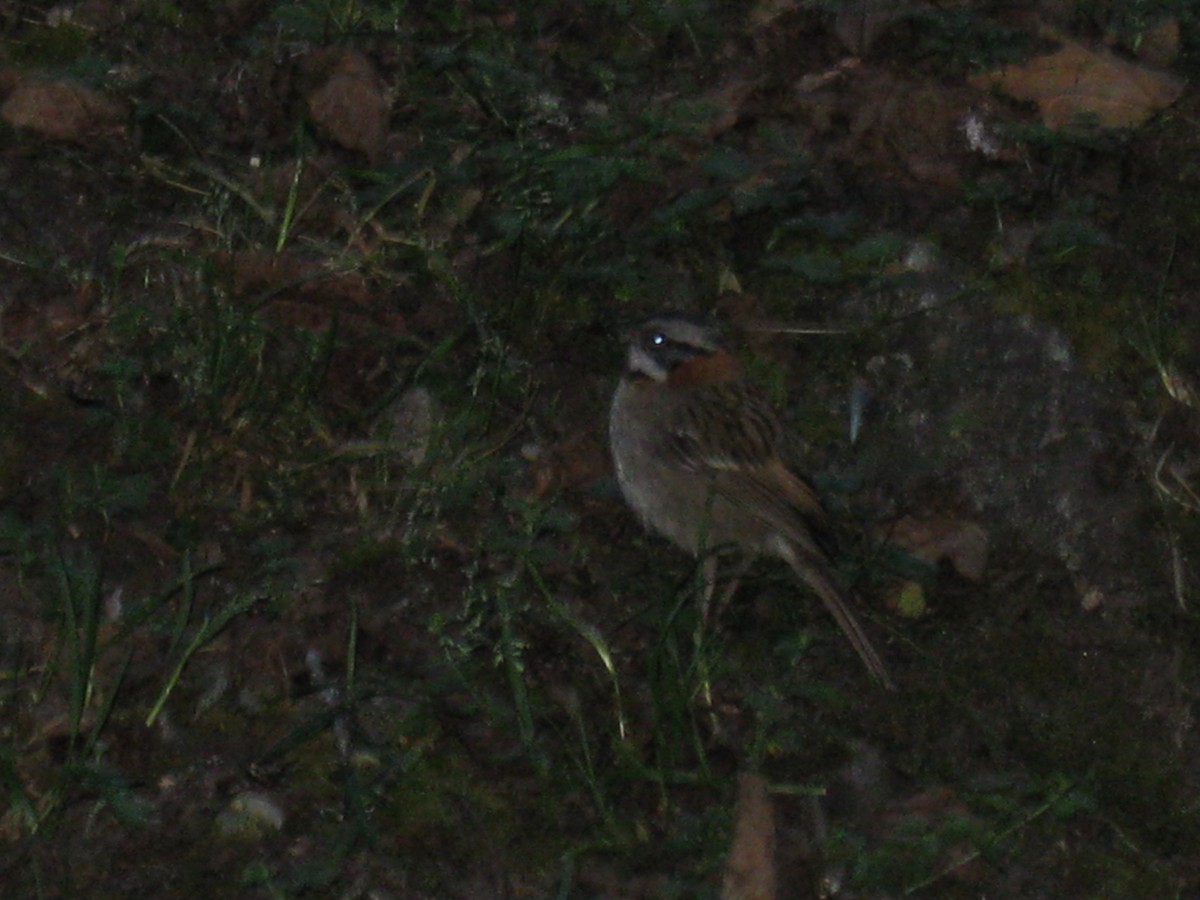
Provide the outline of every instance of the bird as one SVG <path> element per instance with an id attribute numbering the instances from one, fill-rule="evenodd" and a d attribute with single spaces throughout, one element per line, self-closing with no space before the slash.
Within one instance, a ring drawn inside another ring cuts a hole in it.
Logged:
<path id="1" fill-rule="evenodd" d="M 785 461 L 791 437 L 770 405 L 746 378 L 743 366 L 715 321 L 691 313 L 674 311 L 655 314 L 630 330 L 624 370 L 613 395 L 609 415 L 609 442 L 618 484 L 625 500 L 647 527 L 690 554 L 706 559 L 706 608 L 714 586 L 717 550 L 733 546 L 747 563 L 760 556 L 778 557 L 818 596 L 839 625 L 875 681 L 889 689 L 896 689 L 885 665 L 851 608 L 849 591 L 840 583 L 822 543 L 828 544 L 829 519 L 810 481 Z"/>

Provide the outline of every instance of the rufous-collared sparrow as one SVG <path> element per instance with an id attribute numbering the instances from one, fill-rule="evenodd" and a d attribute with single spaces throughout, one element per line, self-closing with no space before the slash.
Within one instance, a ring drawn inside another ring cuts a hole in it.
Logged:
<path id="1" fill-rule="evenodd" d="M 646 320 L 633 331 L 628 348 L 626 368 L 612 400 L 609 427 L 611 451 L 623 496 L 648 526 L 692 554 L 710 559 L 708 592 L 711 596 L 716 557 L 709 552 L 733 546 L 748 558 L 767 554 L 782 559 L 823 601 L 875 679 L 890 689 L 893 685 L 884 664 L 848 604 L 848 597 L 818 540 L 828 529 L 827 516 L 810 483 L 786 464 L 781 453 L 788 436 L 773 411 L 745 380 L 741 366 L 713 322 L 684 313 L 663 313 Z"/>

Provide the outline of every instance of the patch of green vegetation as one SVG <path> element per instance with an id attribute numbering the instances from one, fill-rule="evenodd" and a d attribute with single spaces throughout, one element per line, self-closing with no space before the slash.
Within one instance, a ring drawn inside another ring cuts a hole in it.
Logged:
<path id="1" fill-rule="evenodd" d="M 931 63 L 943 72 L 955 71 L 988 70 L 1019 61 L 1029 56 L 1036 47 L 1036 42 L 1028 30 L 1010 26 L 976 15 L 974 10 L 963 8 L 922 9 L 912 16 L 912 42 L 904 49 L 909 58 Z"/>
<path id="2" fill-rule="evenodd" d="M 45 583 L 53 586 L 44 609 L 39 611 L 52 626 L 55 637 L 42 658 L 31 658 L 20 668 L 7 672 L 2 701 L 7 721 L 4 736 L 14 747 L 45 743 L 56 762 L 46 770 L 18 763 L 17 757 L 6 755 L 3 770 L 4 785 L 14 817 L 7 825 L 21 835 L 53 834 L 64 807 L 84 795 L 128 826 L 144 825 L 149 811 L 131 788 L 128 778 L 104 761 L 105 744 L 101 738 L 120 699 L 124 701 L 124 679 L 130 663 L 130 652 L 115 652 L 101 640 L 105 598 L 98 564 L 89 553 L 50 544 Z M 37 733 L 37 712 L 55 709 L 62 710 L 62 719 L 50 735 Z"/>
<path id="3" fill-rule="evenodd" d="M 52 26 L 44 25 L 35 26 L 24 32 L 20 41 L 8 43 L 15 62 L 32 67 L 58 68 L 73 65 L 94 52 L 92 36 L 87 29 L 67 23 Z"/>
<path id="4" fill-rule="evenodd" d="M 137 0 L 138 14 L 144 19 L 145 24 L 151 27 L 164 27 L 174 29 L 179 28 L 184 22 L 184 13 L 179 4 L 168 0 Z"/>

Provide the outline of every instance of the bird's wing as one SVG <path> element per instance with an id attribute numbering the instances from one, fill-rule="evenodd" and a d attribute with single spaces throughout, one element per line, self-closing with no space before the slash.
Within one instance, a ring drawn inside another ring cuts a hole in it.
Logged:
<path id="1" fill-rule="evenodd" d="M 895 689 L 883 662 L 848 605 L 846 592 L 838 585 L 823 547 L 828 537 L 828 518 L 811 484 L 782 461 L 780 451 L 786 434 L 770 407 L 738 381 L 696 387 L 669 426 L 665 450 L 683 468 L 710 479 L 711 489 L 727 502 L 768 522 L 777 535 L 772 551 L 783 558 L 820 597 L 875 678 L 890 689 Z"/>
<path id="2" fill-rule="evenodd" d="M 726 500 L 769 521 L 773 527 L 804 546 L 815 549 L 830 543 L 828 517 L 811 484 L 782 461 L 780 451 L 786 432 L 768 404 L 741 383 L 725 383 L 696 388 L 670 425 L 665 451 L 684 469 L 711 478 L 712 489 Z"/>
<path id="3" fill-rule="evenodd" d="M 673 421 L 669 423 L 666 451 L 685 469 L 699 473 L 754 469 L 778 460 L 783 428 L 769 406 L 741 383 L 722 383 L 692 389 L 685 403 L 680 404 Z"/>

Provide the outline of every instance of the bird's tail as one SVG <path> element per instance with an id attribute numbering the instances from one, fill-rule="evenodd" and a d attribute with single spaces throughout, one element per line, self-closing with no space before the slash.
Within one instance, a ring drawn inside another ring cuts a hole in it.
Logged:
<path id="1" fill-rule="evenodd" d="M 848 605 L 846 591 L 837 584 L 826 560 L 820 558 L 788 541 L 780 541 L 779 554 L 789 565 L 800 579 L 815 591 L 834 618 L 860 657 L 874 679 L 890 691 L 896 689 L 883 662 L 866 633 Z"/>

